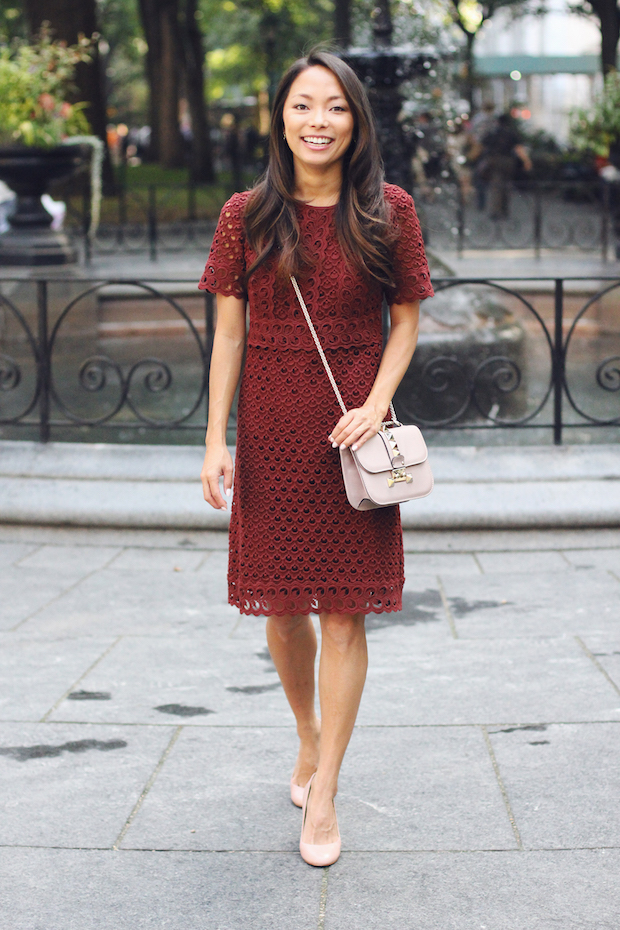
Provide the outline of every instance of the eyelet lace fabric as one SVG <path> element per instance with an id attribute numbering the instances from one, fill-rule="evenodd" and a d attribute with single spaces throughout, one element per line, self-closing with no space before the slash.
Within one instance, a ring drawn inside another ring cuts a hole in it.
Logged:
<path id="1" fill-rule="evenodd" d="M 283 615 L 316 612 L 358 613 L 398 611 L 402 608 L 403 556 L 400 516 L 397 506 L 358 513 L 346 500 L 339 457 L 327 438 L 341 414 L 290 283 L 277 281 L 274 262 L 266 263 L 250 280 L 247 294 L 250 310 L 248 345 L 239 401 L 237 450 L 229 541 L 229 601 L 247 615 Z M 332 209 L 299 205 L 299 220 L 304 243 L 316 260 L 314 270 L 300 279 L 300 286 L 347 407 L 361 407 L 372 387 L 380 361 L 382 348 L 381 311 L 383 292 L 345 264 L 335 234 Z M 200 288 L 243 298 L 242 275 L 254 257 L 245 240 L 243 215 L 248 193 L 234 195 L 223 208 Z M 410 195 L 392 185 L 386 185 L 386 195 L 401 233 L 395 248 L 396 290 L 387 297 L 392 302 L 407 302 L 433 294 L 420 229 Z"/>

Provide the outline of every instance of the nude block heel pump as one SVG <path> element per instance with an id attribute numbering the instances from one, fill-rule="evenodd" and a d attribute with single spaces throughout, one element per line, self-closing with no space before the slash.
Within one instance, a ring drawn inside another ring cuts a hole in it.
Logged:
<path id="1" fill-rule="evenodd" d="M 290 794 L 292 803 L 297 807 L 302 809 L 303 805 L 304 788 L 298 785 L 294 782 L 293 777 L 291 777 L 290 786 Z"/>

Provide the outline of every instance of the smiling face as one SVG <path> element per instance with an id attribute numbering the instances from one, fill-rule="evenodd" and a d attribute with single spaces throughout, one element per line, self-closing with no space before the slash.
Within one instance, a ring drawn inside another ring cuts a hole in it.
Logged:
<path id="1" fill-rule="evenodd" d="M 321 66 L 311 66 L 299 74 L 292 84 L 283 108 L 283 121 L 287 144 L 291 150 L 296 164 L 305 168 L 325 170 L 341 162 L 351 143 L 354 127 L 354 118 L 342 87 L 332 72 Z"/>

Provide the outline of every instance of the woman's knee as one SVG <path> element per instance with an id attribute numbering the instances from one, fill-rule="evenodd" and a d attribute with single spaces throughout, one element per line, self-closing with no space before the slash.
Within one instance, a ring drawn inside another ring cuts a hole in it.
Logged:
<path id="1" fill-rule="evenodd" d="M 344 614 L 330 613 L 321 615 L 321 627 L 323 639 L 329 638 L 338 649 L 345 650 L 365 635 L 365 614 Z"/>
<path id="2" fill-rule="evenodd" d="M 268 627 L 278 635 L 280 639 L 286 642 L 292 638 L 310 622 L 310 617 L 307 615 L 287 615 L 285 616 L 269 616 L 267 623 Z"/>

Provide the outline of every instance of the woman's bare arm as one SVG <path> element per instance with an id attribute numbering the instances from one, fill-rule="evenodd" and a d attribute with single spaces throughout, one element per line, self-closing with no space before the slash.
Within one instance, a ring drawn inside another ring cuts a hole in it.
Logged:
<path id="1" fill-rule="evenodd" d="M 339 420 L 329 438 L 335 446 L 347 447 L 351 446 L 356 449 L 378 432 L 390 402 L 410 363 L 417 343 L 419 326 L 419 300 L 411 303 L 394 304 L 390 307 L 391 329 L 376 378 L 367 400 L 362 407 L 351 410 Z"/>
<path id="2" fill-rule="evenodd" d="M 204 497 L 207 502 L 216 509 L 226 510 L 226 504 L 220 492 L 219 485 L 220 476 L 224 476 L 224 490 L 229 496 L 232 486 L 233 468 L 232 459 L 226 444 L 226 430 L 231 408 L 241 371 L 246 331 L 246 301 L 233 296 L 225 296 L 217 294 L 217 318 L 209 376 L 209 406 L 205 458 L 201 473 Z"/>

